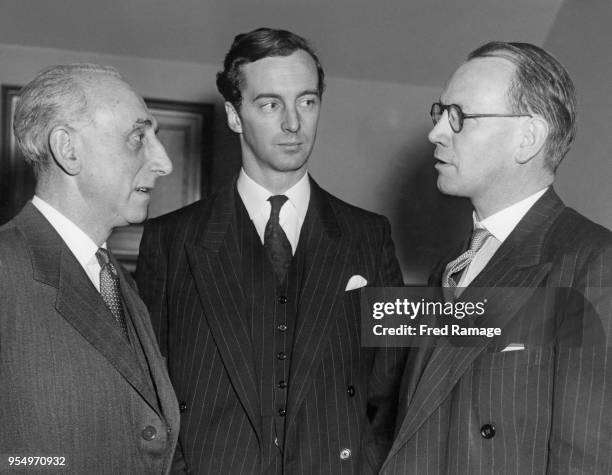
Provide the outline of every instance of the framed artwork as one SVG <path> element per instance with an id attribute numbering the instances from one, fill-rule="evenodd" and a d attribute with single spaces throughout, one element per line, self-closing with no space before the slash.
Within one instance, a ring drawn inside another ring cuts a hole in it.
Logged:
<path id="1" fill-rule="evenodd" d="M 144 99 L 159 124 L 158 138 L 165 148 L 173 164 L 173 172 L 168 176 L 158 178 L 152 194 L 149 210 L 149 217 L 155 217 L 182 207 L 199 199 L 206 194 L 209 186 L 208 180 L 212 155 L 212 138 L 214 115 L 214 108 L 212 104 L 196 103 L 151 99 Z M 2 155 L 0 159 L 0 224 L 12 218 L 33 195 L 35 183 L 33 174 L 18 150 L 12 130 L 12 118 L 19 96 L 20 87 L 12 86 L 2 86 Z M 116 256 L 128 270 L 134 271 L 143 229 L 143 225 L 132 225 L 115 229 L 108 241 L 108 245 Z"/>
<path id="2" fill-rule="evenodd" d="M 2 98 L 2 154 L 0 158 L 0 225 L 12 218 L 34 194 L 35 180 L 32 169 L 25 161 L 16 144 L 16 140 L 12 131 L 13 116 L 19 97 L 20 86 L 2 86 L 1 94 Z"/>

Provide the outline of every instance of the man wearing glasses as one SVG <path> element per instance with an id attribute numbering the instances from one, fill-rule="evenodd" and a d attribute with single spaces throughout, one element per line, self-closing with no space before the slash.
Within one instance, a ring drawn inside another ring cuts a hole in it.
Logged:
<path id="1" fill-rule="evenodd" d="M 502 336 L 470 346 L 455 345 L 448 339 L 434 347 L 415 350 L 406 366 L 396 438 L 381 472 L 387 474 L 612 473 L 612 357 L 608 337 L 612 324 L 609 290 L 612 286 L 612 233 L 564 205 L 552 187 L 557 167 L 569 149 L 575 134 L 575 96 L 573 84 L 563 66 L 544 50 L 531 44 L 493 42 L 476 49 L 453 75 L 430 112 L 434 125 L 428 137 L 434 146 L 438 189 L 445 194 L 469 198 L 474 208 L 472 237 L 466 237 L 461 249 L 442 262 L 432 273 L 431 284 L 447 288 L 445 294 L 453 299 L 469 301 L 479 290 L 520 288 L 520 299 L 508 301 L 506 306 L 482 318 L 504 322 Z"/>

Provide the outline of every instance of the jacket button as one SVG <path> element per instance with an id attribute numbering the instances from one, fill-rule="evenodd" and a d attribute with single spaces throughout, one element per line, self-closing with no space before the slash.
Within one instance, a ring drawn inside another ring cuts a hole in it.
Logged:
<path id="1" fill-rule="evenodd" d="M 484 439 L 490 439 L 494 437 L 496 432 L 495 427 L 490 424 L 486 424 L 481 427 L 480 433 L 481 435 Z"/>
<path id="2" fill-rule="evenodd" d="M 157 435 L 157 431 L 155 427 L 151 426 L 146 426 L 142 431 L 141 435 L 144 440 L 150 441 L 155 439 Z"/>
<path id="3" fill-rule="evenodd" d="M 179 405 L 179 409 L 180 413 L 182 413 L 186 412 L 187 408 L 187 405 L 185 401 L 181 401 Z"/>
<path id="4" fill-rule="evenodd" d="M 283 331 L 283 332 L 287 330 L 287 325 L 283 324 L 279 324 L 277 328 L 279 329 L 277 330 Z"/>
<path id="5" fill-rule="evenodd" d="M 278 353 L 277 354 L 277 359 L 281 360 L 285 360 L 287 356 L 284 352 L 280 352 Z"/>
<path id="6" fill-rule="evenodd" d="M 286 409 L 282 408 L 278 410 L 278 412 L 279 416 L 284 417 L 285 417 L 287 412 Z"/>
<path id="7" fill-rule="evenodd" d="M 347 389 L 347 393 L 349 397 L 354 397 L 356 390 L 355 392 L 355 387 L 353 385 L 349 385 Z"/>
<path id="8" fill-rule="evenodd" d="M 340 459 L 343 460 L 348 460 L 351 456 L 351 450 L 347 448 L 345 448 L 340 451 Z"/>
<path id="9" fill-rule="evenodd" d="M 286 304 L 288 300 L 286 296 L 281 296 L 278 298 L 278 302 L 281 304 Z"/>
<path id="10" fill-rule="evenodd" d="M 278 387 L 281 389 L 283 389 L 287 388 L 287 382 L 283 380 L 282 380 L 278 383 Z"/>

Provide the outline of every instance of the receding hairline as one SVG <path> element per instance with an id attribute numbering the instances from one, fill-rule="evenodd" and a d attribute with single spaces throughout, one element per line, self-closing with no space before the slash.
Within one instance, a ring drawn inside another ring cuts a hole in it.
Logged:
<path id="1" fill-rule="evenodd" d="M 125 79 L 120 75 L 110 74 L 103 71 L 84 71 L 73 78 L 78 85 L 87 102 L 87 112 L 91 119 L 98 108 L 108 105 L 110 99 L 117 95 L 118 89 L 109 89 L 108 86 L 121 86 L 132 94 L 136 100 L 142 104 L 145 109 L 147 109 L 146 104 L 143 99 Z"/>
<path id="2" fill-rule="evenodd" d="M 445 83 L 438 99 L 441 100 L 442 95 L 448 92 L 449 87 L 454 79 L 456 81 L 457 73 L 475 63 L 496 63 L 502 66 L 508 66 L 507 71 L 507 80 L 506 89 L 502 92 L 507 101 L 507 105 L 511 107 L 512 105 L 510 101 L 510 92 L 516 77 L 517 67 L 514 63 L 504 58 L 500 57 L 486 56 L 488 57 L 479 57 L 468 59 L 461 63 L 457 67 Z"/>

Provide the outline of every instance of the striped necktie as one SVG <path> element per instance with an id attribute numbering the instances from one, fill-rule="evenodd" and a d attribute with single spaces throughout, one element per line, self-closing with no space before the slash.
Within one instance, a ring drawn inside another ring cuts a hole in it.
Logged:
<path id="1" fill-rule="evenodd" d="M 103 248 L 99 248 L 96 253 L 96 257 L 101 267 L 100 274 L 100 293 L 106 305 L 114 317 L 126 338 L 129 340 L 127 326 L 122 303 L 119 278 L 115 267 L 110 260 L 109 252 Z"/>
<path id="2" fill-rule="evenodd" d="M 455 280 L 455 275 L 464 270 L 473 260 L 476 254 L 491 235 L 485 228 L 477 228 L 473 230 L 469 249 L 454 260 L 448 263 L 443 274 L 442 282 L 442 286 L 453 288 L 457 286 L 460 279 Z"/>

